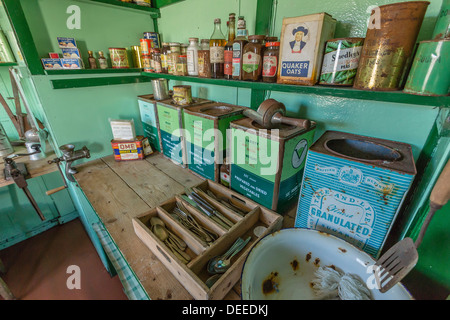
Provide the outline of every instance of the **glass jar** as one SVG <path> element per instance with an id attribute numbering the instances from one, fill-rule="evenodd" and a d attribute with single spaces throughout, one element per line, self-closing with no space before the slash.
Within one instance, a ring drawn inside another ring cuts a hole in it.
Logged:
<path id="1" fill-rule="evenodd" d="M 170 43 L 170 52 L 168 56 L 168 73 L 170 74 L 174 74 L 176 67 L 176 63 L 181 50 L 180 47 L 180 43 Z"/>
<path id="2" fill-rule="evenodd" d="M 187 55 L 187 52 L 188 44 L 181 44 L 180 47 L 180 54 L 183 55 Z"/>
<path id="3" fill-rule="evenodd" d="M 187 70 L 187 56 L 185 55 L 179 55 L 177 60 L 176 65 L 175 75 L 186 76 L 188 75 Z"/>
<path id="4" fill-rule="evenodd" d="M 243 80 L 255 81 L 259 81 L 261 79 L 262 71 L 262 51 L 263 45 L 262 43 L 265 38 L 265 35 L 253 35 L 248 37 L 249 41 L 245 46 L 243 52 L 242 72 Z"/>
<path id="5" fill-rule="evenodd" d="M 169 43 L 165 42 L 161 44 L 163 45 L 162 46 L 160 54 L 161 60 L 161 69 L 162 73 L 168 73 L 168 56 L 170 52 L 170 48 Z"/>
<path id="6" fill-rule="evenodd" d="M 199 77 L 206 78 L 210 78 L 211 76 L 210 55 L 210 46 L 209 44 L 210 40 L 208 39 L 202 39 L 201 42 L 200 50 L 198 52 L 198 73 Z"/>
<path id="7" fill-rule="evenodd" d="M 153 61 L 153 68 L 155 73 L 162 73 L 161 60 L 161 56 L 160 49 L 156 48 L 154 48 L 153 57 L 152 55 Z"/>
<path id="8" fill-rule="evenodd" d="M 199 49 L 198 42 L 198 38 L 189 38 L 190 43 L 187 49 L 187 67 L 188 75 L 193 76 L 198 76 L 198 53 Z"/>
<path id="9" fill-rule="evenodd" d="M 266 42 L 266 50 L 264 51 L 263 64 L 262 76 L 263 82 L 269 82 L 273 83 L 277 81 L 277 76 L 279 56 L 279 52 L 280 42 Z"/>

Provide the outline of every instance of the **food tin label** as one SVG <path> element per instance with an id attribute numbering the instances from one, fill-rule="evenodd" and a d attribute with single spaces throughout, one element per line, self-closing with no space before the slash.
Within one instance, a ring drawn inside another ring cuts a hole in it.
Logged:
<path id="1" fill-rule="evenodd" d="M 210 47 L 210 63 L 224 63 L 224 47 L 222 46 L 212 46 L 214 47 Z"/>
<path id="2" fill-rule="evenodd" d="M 276 75 L 278 62 L 276 56 L 264 56 L 263 62 L 263 66 L 262 75 L 266 77 L 273 77 Z"/>
<path id="3" fill-rule="evenodd" d="M 129 67 L 127 53 L 126 49 L 122 49 L 110 48 L 111 63 L 113 68 L 127 68 Z"/>
<path id="4" fill-rule="evenodd" d="M 152 48 L 152 40 L 148 39 L 140 39 L 141 50 L 141 54 L 150 54 L 150 48 Z"/>
<path id="5" fill-rule="evenodd" d="M 159 34 L 155 32 L 144 32 L 144 39 L 148 39 L 151 40 L 151 47 L 154 48 L 160 48 L 159 43 Z"/>
<path id="6" fill-rule="evenodd" d="M 233 51 L 232 50 L 228 50 L 224 52 L 224 74 L 227 75 L 232 75 L 233 66 L 232 65 L 233 55 Z"/>
<path id="7" fill-rule="evenodd" d="M 234 76 L 238 76 L 240 75 L 240 71 L 241 65 L 240 67 L 241 59 L 241 51 L 240 53 L 241 48 L 241 44 L 239 43 L 234 43 L 233 46 L 232 68 L 232 75 Z"/>
<path id="8" fill-rule="evenodd" d="M 251 73 L 257 70 L 260 64 L 261 58 L 261 56 L 252 52 L 247 52 L 243 54 L 243 61 L 242 70 L 247 73 Z"/>

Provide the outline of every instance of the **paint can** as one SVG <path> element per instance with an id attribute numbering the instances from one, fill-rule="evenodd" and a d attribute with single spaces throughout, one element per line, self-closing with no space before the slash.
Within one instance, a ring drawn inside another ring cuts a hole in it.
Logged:
<path id="1" fill-rule="evenodd" d="M 443 0 L 443 3 L 436 22 L 432 37 L 432 39 L 440 39 L 449 38 L 450 36 L 450 0 Z"/>
<path id="2" fill-rule="evenodd" d="M 140 39 L 141 53 L 142 55 L 146 54 L 150 54 L 150 50 L 152 47 L 152 40 L 148 39 Z"/>
<path id="3" fill-rule="evenodd" d="M 173 101 L 176 105 L 185 106 L 192 104 L 193 100 L 192 99 L 192 95 L 191 86 L 189 85 L 176 85 L 178 86 L 173 86 Z"/>
<path id="4" fill-rule="evenodd" d="M 374 21 L 379 20 L 379 24 L 369 25 L 361 54 L 359 65 L 354 83 L 354 88 L 366 90 L 383 91 L 389 91 L 400 90 L 408 68 L 408 61 L 410 61 L 418 34 L 427 8 L 430 2 L 426 1 L 409 1 L 380 6 L 375 8 L 372 14 L 375 18 Z"/>
<path id="5" fill-rule="evenodd" d="M 127 52 L 126 48 L 109 48 L 110 56 L 111 60 L 112 68 L 122 69 L 123 68 L 129 68 L 129 64 L 128 59 Z"/>
<path id="6" fill-rule="evenodd" d="M 449 94 L 450 80 L 450 39 L 440 39 L 420 42 L 415 58 L 404 89 L 404 92 L 418 95 L 437 96 L 445 96 Z"/>
<path id="7" fill-rule="evenodd" d="M 155 48 L 160 48 L 160 42 L 159 33 L 153 32 L 144 32 L 143 35 L 144 39 L 150 39 L 152 42 L 152 47 Z"/>
<path id="8" fill-rule="evenodd" d="M 340 38 L 328 40 L 325 47 L 325 51 L 319 84 L 343 86 L 352 86 L 355 78 L 364 41 L 364 38 Z"/>
<path id="9" fill-rule="evenodd" d="M 141 56 L 141 50 L 140 46 L 131 46 L 132 56 L 135 69 L 136 68 L 143 68 L 143 66 Z"/>

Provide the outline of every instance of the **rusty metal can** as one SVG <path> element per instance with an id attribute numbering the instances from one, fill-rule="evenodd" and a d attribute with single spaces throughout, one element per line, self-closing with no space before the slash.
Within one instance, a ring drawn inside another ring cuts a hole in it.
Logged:
<path id="1" fill-rule="evenodd" d="M 420 43 L 416 54 L 403 92 L 420 95 L 435 96 L 444 96 L 449 95 L 450 77 L 450 39 L 444 39 L 440 40 L 423 41 Z"/>
<path id="2" fill-rule="evenodd" d="M 443 0 L 443 1 L 435 26 L 432 37 L 432 39 L 440 39 L 449 38 L 450 36 L 450 0 Z"/>
<path id="3" fill-rule="evenodd" d="M 152 47 L 152 40 L 150 39 L 140 39 L 141 53 L 142 54 L 150 54 L 150 50 Z"/>
<path id="4" fill-rule="evenodd" d="M 117 69 L 125 68 L 129 68 L 129 64 L 127 52 L 126 48 L 109 48 L 110 55 L 111 59 L 112 68 L 119 68 Z"/>
<path id="5" fill-rule="evenodd" d="M 173 98 L 172 96 L 173 102 L 177 105 L 184 106 L 189 105 L 193 103 L 192 97 L 191 86 L 189 85 L 176 85 L 178 86 L 173 86 Z"/>
<path id="6" fill-rule="evenodd" d="M 364 42 L 364 38 L 339 38 L 337 39 L 332 39 L 327 41 L 322 66 L 319 84 L 345 86 L 352 86 L 356 75 L 362 48 Z"/>
<path id="7" fill-rule="evenodd" d="M 160 42 L 159 33 L 153 32 L 144 32 L 143 35 L 144 39 L 148 39 L 152 40 L 152 47 L 155 48 L 160 48 Z"/>
<path id="8" fill-rule="evenodd" d="M 140 46 L 131 46 L 132 56 L 135 69 L 136 68 L 143 68 L 143 66 L 141 56 L 141 50 Z"/>
<path id="9" fill-rule="evenodd" d="M 354 84 L 354 88 L 366 90 L 383 91 L 392 91 L 401 89 L 402 80 L 407 70 L 408 62 L 412 55 L 415 43 L 427 8 L 430 2 L 426 1 L 410 1 L 380 6 L 375 8 L 372 14 L 375 18 L 375 20 L 379 20 L 379 24 L 369 25 L 361 54 L 359 65 Z"/>

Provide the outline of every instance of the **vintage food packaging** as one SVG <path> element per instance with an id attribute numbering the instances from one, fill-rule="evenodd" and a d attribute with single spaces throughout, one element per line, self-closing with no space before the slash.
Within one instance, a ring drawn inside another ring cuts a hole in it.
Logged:
<path id="1" fill-rule="evenodd" d="M 63 69 L 63 65 L 62 64 L 61 59 L 57 58 L 42 58 L 41 60 L 45 70 L 59 70 Z"/>
<path id="2" fill-rule="evenodd" d="M 278 73 L 277 83 L 308 85 L 312 85 L 316 84 L 319 78 L 324 49 L 326 41 L 334 37 L 336 24 L 336 20 L 326 13 L 319 13 L 298 17 L 288 18 L 284 18 L 281 31 Z"/>
<path id="3" fill-rule="evenodd" d="M 111 128 L 113 135 L 113 140 L 129 141 L 133 141 L 136 140 L 136 135 L 135 131 L 134 120 L 133 119 L 129 120 L 117 119 L 111 119 L 109 120 L 111 127 Z"/>
<path id="4" fill-rule="evenodd" d="M 83 69 L 83 64 L 81 59 L 73 58 L 62 58 L 61 60 L 60 58 L 63 68 L 66 69 Z"/>
<path id="5" fill-rule="evenodd" d="M 81 55 L 78 49 L 76 48 L 61 48 L 62 52 L 63 58 L 74 58 L 81 59 Z"/>
<path id="6" fill-rule="evenodd" d="M 416 170 L 410 145 L 404 143 L 335 131 L 327 131 L 309 148 L 298 205 L 295 223 L 295 227 L 313 229 L 329 233 L 343 239 L 376 258 L 379 254 L 416 174 Z"/>
<path id="7" fill-rule="evenodd" d="M 119 69 L 125 68 L 129 68 L 128 54 L 126 48 L 109 48 L 110 55 L 112 68 Z"/>
<path id="8" fill-rule="evenodd" d="M 49 54 L 49 58 L 55 59 L 59 59 L 60 58 L 59 53 L 51 52 Z"/>
<path id="9" fill-rule="evenodd" d="M 116 161 L 139 160 L 143 159 L 147 156 L 153 153 L 153 151 L 149 143 L 147 138 L 142 136 L 137 136 L 135 140 L 125 141 L 111 140 L 111 144 L 114 152 L 114 157 Z"/>
<path id="10" fill-rule="evenodd" d="M 149 139 L 150 144 L 154 150 L 161 152 L 162 149 L 161 144 L 161 140 L 159 128 L 159 122 L 158 115 L 156 111 L 156 101 L 153 94 L 138 96 L 138 103 L 140 111 L 141 120 L 145 136 Z"/>
<path id="11" fill-rule="evenodd" d="M 61 37 L 57 37 L 58 44 L 60 49 L 65 48 L 77 48 L 77 46 L 76 42 L 74 38 Z"/>
<path id="12" fill-rule="evenodd" d="M 216 182 L 220 182 L 220 166 L 224 161 L 225 154 L 228 146 L 227 137 L 227 131 L 231 122 L 245 117 L 242 113 L 245 107 L 218 102 L 205 104 L 192 107 L 188 107 L 183 110 L 183 115 L 188 165 L 189 170 L 198 175 Z"/>
<path id="13" fill-rule="evenodd" d="M 301 182 L 307 151 L 313 140 L 316 128 L 315 122 L 307 131 L 301 127 L 282 125 L 278 129 L 266 130 L 250 118 L 244 118 L 230 123 L 231 130 L 230 153 L 231 188 L 258 203 L 279 213 L 283 213 L 297 202 L 300 189 Z"/>

